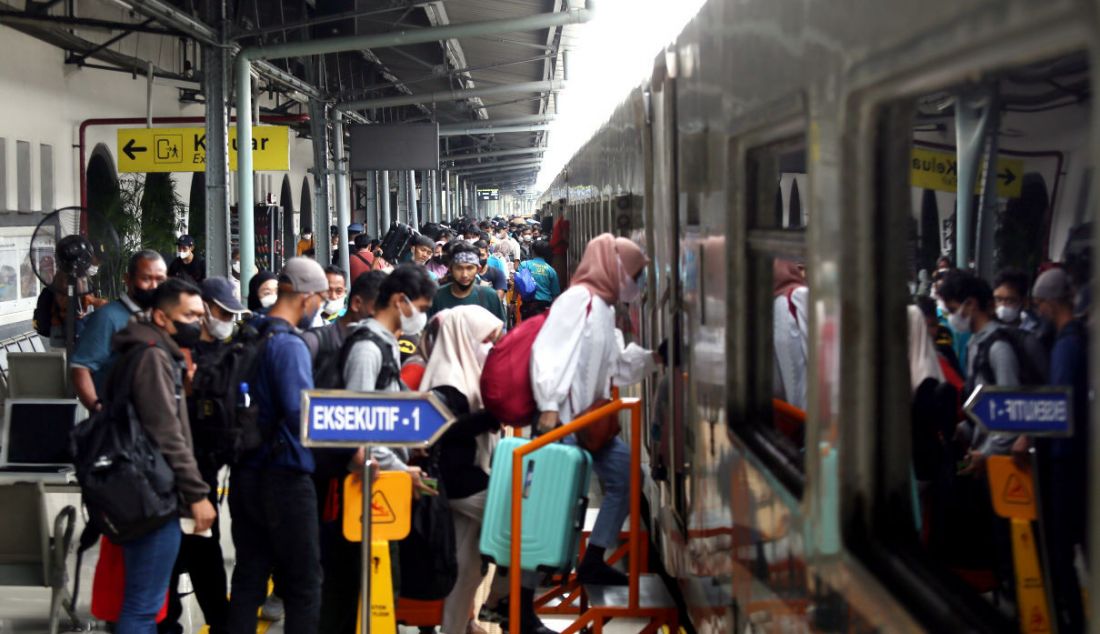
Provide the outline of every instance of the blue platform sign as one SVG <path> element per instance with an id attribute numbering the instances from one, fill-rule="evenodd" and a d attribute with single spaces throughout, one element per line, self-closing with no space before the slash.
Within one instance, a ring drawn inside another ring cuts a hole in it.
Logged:
<path id="1" fill-rule="evenodd" d="M 965 403 L 964 412 L 990 432 L 1062 437 L 1071 435 L 1073 430 L 1072 388 L 1054 386 L 1032 387 L 1019 386 L 1013 387 L 980 386 Z"/>
<path id="2" fill-rule="evenodd" d="M 339 390 L 304 391 L 302 399 L 302 441 L 304 446 L 325 447 L 340 447 L 370 445 L 421 447 L 431 446 L 455 418 L 437 396 L 429 392 L 368 393 Z"/>

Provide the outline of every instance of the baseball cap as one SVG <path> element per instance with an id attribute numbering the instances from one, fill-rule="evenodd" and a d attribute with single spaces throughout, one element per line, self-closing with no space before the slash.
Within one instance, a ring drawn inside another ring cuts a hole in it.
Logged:
<path id="1" fill-rule="evenodd" d="M 215 276 L 205 278 L 201 284 L 201 297 L 206 302 L 216 304 L 225 310 L 236 314 L 249 313 L 250 311 L 242 305 L 238 297 L 238 285 L 225 277 Z"/>
<path id="2" fill-rule="evenodd" d="M 178 237 L 176 244 L 179 246 L 193 247 L 195 244 L 194 238 L 188 234 L 183 234 Z"/>
<path id="3" fill-rule="evenodd" d="M 1065 270 L 1060 268 L 1052 268 L 1040 274 L 1036 280 L 1032 290 L 1032 295 L 1035 299 L 1046 300 L 1057 300 L 1071 298 L 1073 294 L 1073 290 L 1070 284 L 1069 277 Z"/>
<path id="4" fill-rule="evenodd" d="M 362 233 L 364 230 L 364 226 L 360 223 L 352 223 L 348 225 L 347 229 L 349 233 Z"/>
<path id="5" fill-rule="evenodd" d="M 299 293 L 320 293 L 328 290 L 328 280 L 321 265 L 309 258 L 303 257 L 294 257 L 287 261 L 280 273 L 278 279 L 280 284 L 289 284 L 292 291 Z"/>

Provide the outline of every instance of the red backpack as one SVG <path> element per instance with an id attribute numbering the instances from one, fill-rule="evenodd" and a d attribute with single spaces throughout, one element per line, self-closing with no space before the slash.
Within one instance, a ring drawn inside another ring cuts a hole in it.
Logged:
<path id="1" fill-rule="evenodd" d="M 530 369 L 531 352 L 536 338 L 545 322 L 549 311 L 532 318 L 526 319 L 493 346 L 485 363 L 480 380 L 481 395 L 485 408 L 502 423 L 515 427 L 528 426 L 533 422 L 537 409 L 531 384 Z"/>

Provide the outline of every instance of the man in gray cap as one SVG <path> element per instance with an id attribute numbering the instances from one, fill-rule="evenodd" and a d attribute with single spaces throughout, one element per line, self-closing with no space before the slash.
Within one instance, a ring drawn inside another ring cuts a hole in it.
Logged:
<path id="1" fill-rule="evenodd" d="M 1075 291 L 1065 269 L 1049 269 L 1038 277 L 1032 290 L 1032 302 L 1041 317 L 1053 324 L 1056 334 L 1050 358 L 1050 385 L 1072 387 L 1072 438 L 1034 438 L 1039 488 L 1043 495 L 1042 518 L 1055 598 L 1055 615 L 1059 622 L 1059 631 L 1067 632 L 1082 631 L 1085 624 L 1080 591 L 1073 562 L 1077 550 L 1085 551 L 1087 483 L 1088 479 L 1087 458 L 1089 415 L 1088 346 L 1087 325 L 1073 315 Z"/>
<path id="2" fill-rule="evenodd" d="M 266 440 L 261 447 L 242 456 L 232 472 L 229 497 L 233 538 L 237 556 L 232 581 L 229 632 L 250 632 L 256 630 L 257 612 L 265 600 L 268 580 L 275 568 L 279 570 L 279 593 L 285 604 L 285 632 L 312 633 L 319 631 L 321 574 L 317 498 L 311 475 L 316 467 L 312 453 L 300 443 L 300 412 L 301 392 L 314 388 L 310 354 L 297 329 L 309 326 L 324 301 L 329 283 L 321 266 L 310 258 L 298 257 L 290 259 L 279 274 L 278 298 L 258 328 L 265 341 L 248 397 L 258 404 L 258 424 Z"/>

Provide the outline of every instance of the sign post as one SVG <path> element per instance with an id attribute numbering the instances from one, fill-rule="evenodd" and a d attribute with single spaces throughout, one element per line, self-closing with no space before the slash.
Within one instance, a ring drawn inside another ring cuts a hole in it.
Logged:
<path id="1" fill-rule="evenodd" d="M 1041 567 L 1032 522 L 1039 520 L 1039 493 L 1032 476 L 1035 469 L 1034 457 L 1030 469 L 1019 467 L 1010 456 L 989 456 L 987 466 L 988 479 L 994 512 L 1010 522 L 1020 630 L 1026 634 L 1039 634 L 1053 631 L 1050 607 L 1053 603 L 1050 586 L 1044 580 L 1050 577 L 1047 557 Z M 1073 432 L 1072 389 L 1064 386 L 1015 387 L 979 386 L 963 405 L 965 413 L 991 433 L 1022 434 L 1033 436 L 1068 437 Z"/>
<path id="2" fill-rule="evenodd" d="M 302 444 L 308 447 L 363 447 L 365 454 L 362 503 L 362 598 L 361 633 L 371 634 L 372 513 L 372 494 L 370 462 L 370 445 L 378 445 L 426 448 L 435 442 L 455 418 L 438 397 L 429 392 L 365 393 L 335 390 L 315 390 L 302 393 Z M 391 604 L 388 612 L 394 612 Z"/>

